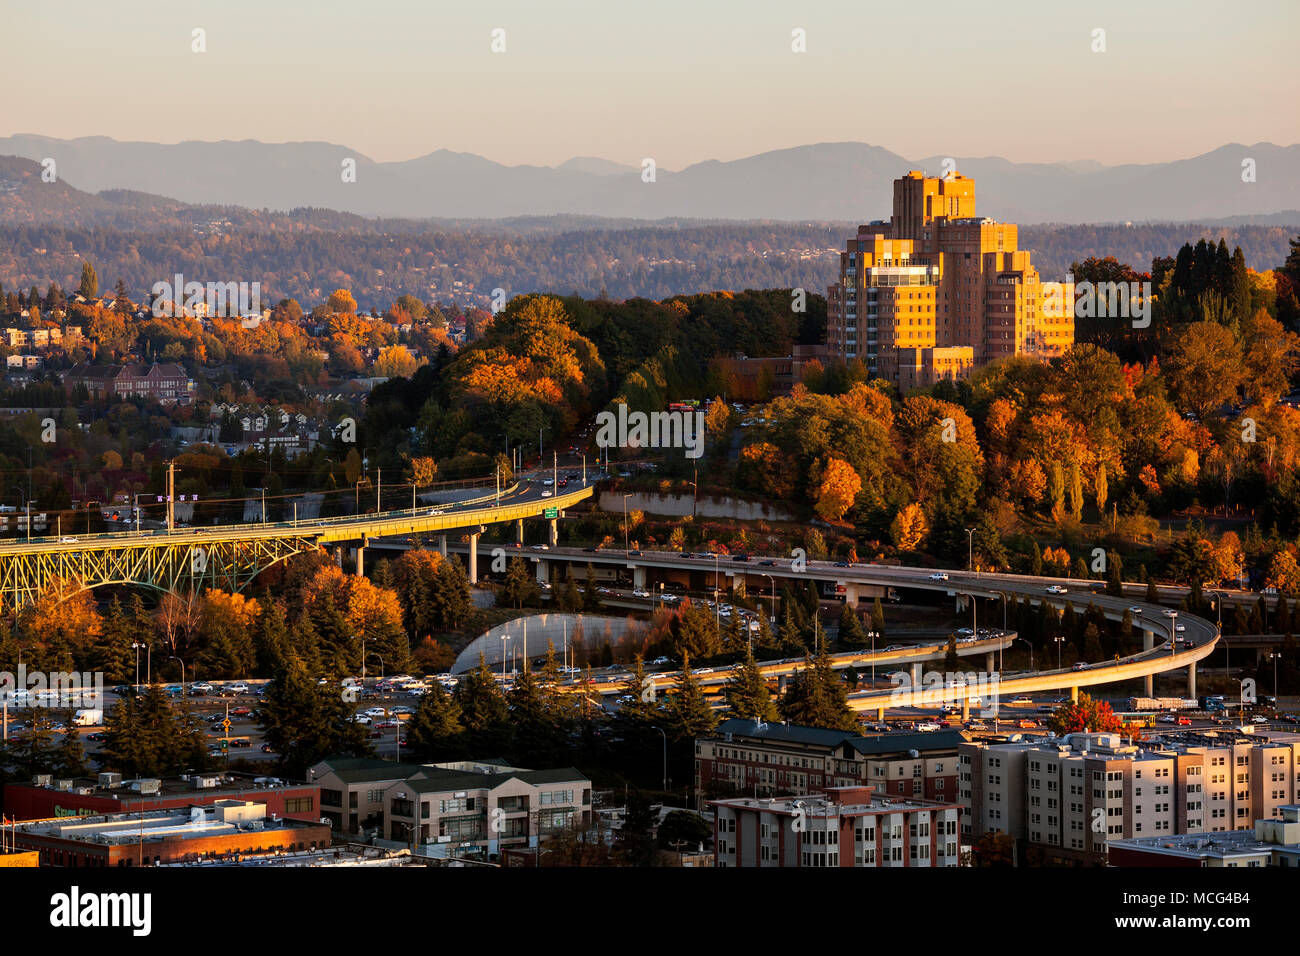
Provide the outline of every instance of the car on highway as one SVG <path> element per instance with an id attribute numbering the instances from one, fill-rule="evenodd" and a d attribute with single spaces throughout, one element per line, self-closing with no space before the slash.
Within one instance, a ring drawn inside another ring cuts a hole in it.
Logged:
<path id="1" fill-rule="evenodd" d="M 205 695 L 213 693 L 213 685 L 205 682 L 195 682 L 190 685 L 190 693 L 193 695 Z"/>
<path id="2" fill-rule="evenodd" d="M 948 581 L 950 576 L 946 573 L 940 572 L 929 574 L 929 579 L 933 581 Z"/>
<path id="3" fill-rule="evenodd" d="M 1051 585 L 1046 588 L 1046 593 L 1055 595 L 1066 594 L 1068 593 L 1068 588 L 1058 585 Z"/>
<path id="4" fill-rule="evenodd" d="M 741 554 L 743 555 L 735 555 L 731 558 L 733 562 L 743 562 L 747 563 L 751 560 L 749 556 Z"/>
<path id="5" fill-rule="evenodd" d="M 649 663 L 653 666 L 665 666 L 671 663 L 668 657 L 661 656 L 654 659 Z"/>
<path id="6" fill-rule="evenodd" d="M 1073 665 L 1072 670 L 1076 672 L 1081 671 L 1087 670 L 1089 668 L 1089 664 L 1085 662 L 1080 662 Z"/>
<path id="7" fill-rule="evenodd" d="M 637 589 L 632 592 L 633 596 L 640 598 L 648 598 L 651 596 L 650 592 L 642 589 Z"/>
<path id="8" fill-rule="evenodd" d="M 1009 702 L 1009 706 L 1028 706 L 1033 704 L 1032 698 L 1022 695 L 1014 698 Z"/>
<path id="9" fill-rule="evenodd" d="M 1143 607 L 1136 605 L 1128 607 L 1128 612 L 1134 616 L 1138 616 L 1142 615 L 1143 611 Z"/>
<path id="10" fill-rule="evenodd" d="M 443 510 L 434 508 L 428 512 L 429 516 L 440 516 L 445 513 Z"/>
<path id="11" fill-rule="evenodd" d="M 776 561 L 772 560 L 765 560 L 759 562 L 759 566 L 768 567 L 776 567 Z"/>
<path id="12" fill-rule="evenodd" d="M 1191 726 L 1193 722 L 1190 718 L 1186 717 L 1177 717 L 1177 726 Z"/>
<path id="13" fill-rule="evenodd" d="M 1162 615 L 1167 618 L 1175 618 L 1177 615 L 1177 611 L 1167 608 L 1162 610 Z"/>
<path id="14" fill-rule="evenodd" d="M 78 543 L 78 538 L 71 536 L 65 536 L 60 539 L 60 543 Z"/>
<path id="15" fill-rule="evenodd" d="M 1253 716 L 1252 721 L 1257 724 L 1265 724 L 1269 722 L 1267 717 L 1262 715 L 1258 715 L 1254 717 Z"/>
<path id="16" fill-rule="evenodd" d="M 1157 717 L 1157 722 L 1161 723 L 1172 724 L 1176 723 L 1177 719 L 1175 715 L 1171 714 L 1163 714 Z"/>
<path id="17" fill-rule="evenodd" d="M 538 551 L 549 551 L 549 545 L 545 544 L 539 544 L 537 545 L 531 546 L 531 550 Z"/>
<path id="18" fill-rule="evenodd" d="M 960 636 L 969 636 L 975 633 L 972 629 L 968 628 L 958 628 L 954 633 Z"/>
<path id="19" fill-rule="evenodd" d="M 1176 632 L 1185 632 L 1186 626 L 1182 624 L 1178 624 L 1175 628 Z"/>
<path id="20" fill-rule="evenodd" d="M 698 675 L 703 674 L 710 674 L 714 672 L 712 668 L 707 667 L 703 668 L 695 669 L 694 673 Z"/>
<path id="21" fill-rule="evenodd" d="M 553 492 L 549 491 L 541 491 L 541 497 L 546 498 L 553 496 Z"/>
<path id="22" fill-rule="evenodd" d="M 1030 729 L 1038 727 L 1039 725 L 1037 721 L 1030 719 L 1022 719 L 1017 722 L 1017 726 L 1022 729 Z"/>

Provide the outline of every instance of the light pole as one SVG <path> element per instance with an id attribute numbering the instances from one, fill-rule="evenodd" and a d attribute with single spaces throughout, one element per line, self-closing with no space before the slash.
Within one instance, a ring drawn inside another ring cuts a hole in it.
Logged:
<path id="1" fill-rule="evenodd" d="M 1169 618 L 1170 622 L 1169 627 L 1169 642 L 1171 657 L 1175 654 L 1176 647 L 1177 619 L 1178 613 L 1175 611 L 1170 613 Z"/>
<path id="2" fill-rule="evenodd" d="M 1269 657 L 1273 663 L 1273 684 L 1275 707 L 1278 697 L 1277 661 L 1283 656 L 1279 650 L 1274 650 L 1269 652 Z"/>
<path id="3" fill-rule="evenodd" d="M 131 646 L 135 651 L 135 680 L 134 687 L 137 692 L 139 687 L 138 672 L 139 668 L 138 653 L 139 649 L 145 645 L 137 642 L 133 642 Z"/>
<path id="4" fill-rule="evenodd" d="M 874 643 L 878 633 L 873 627 L 868 633 L 870 640 L 871 653 L 872 657 L 871 666 L 871 682 L 872 690 L 874 690 L 875 681 L 876 677 L 875 672 L 875 661 L 874 657 L 875 651 Z"/>
<path id="5" fill-rule="evenodd" d="M 975 529 L 969 528 L 965 530 L 968 535 L 968 572 L 973 571 L 973 534 Z"/>
<path id="6" fill-rule="evenodd" d="M 501 673 L 503 686 L 506 679 L 506 671 L 505 667 L 506 663 L 506 643 L 508 639 L 507 635 L 503 634 L 501 637 L 503 647 L 502 654 L 502 669 Z"/>
<path id="7" fill-rule="evenodd" d="M 666 734 L 661 727 L 653 726 L 650 728 L 660 732 L 663 737 L 663 775 L 662 788 L 666 793 L 667 789 L 667 773 L 666 750 Z"/>
<path id="8" fill-rule="evenodd" d="M 1031 671 L 1036 669 L 1033 660 L 1033 645 L 1025 638 L 1018 637 L 1014 640 L 1025 643 L 1029 650 Z"/>
<path id="9" fill-rule="evenodd" d="M 36 502 L 28 500 L 26 504 L 27 520 L 27 541 L 30 542 L 31 538 L 31 527 L 32 523 L 31 514 L 31 505 Z"/>
<path id="10" fill-rule="evenodd" d="M 773 576 L 769 574 L 762 574 L 762 576 L 769 580 L 771 595 L 771 607 L 770 622 L 775 625 L 775 589 Z"/>
<path id="11" fill-rule="evenodd" d="M 1061 645 L 1065 642 L 1065 637 L 1062 635 L 1058 635 L 1054 640 L 1058 648 L 1058 670 L 1062 669 L 1061 654 Z"/>
<path id="12" fill-rule="evenodd" d="M 629 555 L 630 549 L 630 541 L 628 521 L 627 501 L 632 495 L 628 493 L 622 496 L 623 502 L 624 518 L 625 540 L 625 557 Z"/>

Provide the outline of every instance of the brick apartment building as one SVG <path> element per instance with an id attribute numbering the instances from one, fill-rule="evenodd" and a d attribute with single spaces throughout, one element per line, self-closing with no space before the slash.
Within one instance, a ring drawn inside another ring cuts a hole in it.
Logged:
<path id="1" fill-rule="evenodd" d="M 881 796 L 868 787 L 827 787 L 823 792 L 799 797 L 729 799 L 709 802 L 715 813 L 714 866 L 722 867 L 859 868 L 916 867 L 955 867 L 960 864 L 959 809 L 958 804 Z"/>
<path id="2" fill-rule="evenodd" d="M 959 800 L 963 808 L 962 835 L 972 845 L 988 832 L 1009 833 L 1021 848 L 1049 862 L 1069 863 L 1103 859 L 1111 841 L 1192 834 L 1209 834 L 1252 830 L 1257 821 L 1276 818 L 1300 796 L 1300 734 L 1223 732 L 1189 732 L 1129 743 L 1114 734 L 1075 734 L 1056 740 L 963 743 L 959 749 Z"/>
<path id="3" fill-rule="evenodd" d="M 958 788 L 958 746 L 970 739 L 959 730 L 924 733 L 886 733 L 869 735 L 776 723 L 757 725 L 752 721 L 734 718 L 723 721 L 709 737 L 696 739 L 695 780 L 701 808 L 709 799 L 742 795 L 773 796 L 813 792 L 828 787 L 873 786 L 881 795 L 955 801 Z"/>
<path id="4" fill-rule="evenodd" d="M 63 377 L 64 388 L 69 393 L 79 385 L 85 386 L 92 399 L 99 400 L 118 398 L 144 397 L 153 399 L 164 405 L 188 405 L 194 402 L 196 386 L 182 367 L 173 363 L 118 365 L 91 365 L 83 362 L 68 370 Z"/>
<path id="5" fill-rule="evenodd" d="M 941 179 L 914 170 L 894 182 L 892 219 L 862 225 L 841 254 L 838 281 L 828 288 L 828 349 L 833 357 L 863 360 L 872 372 L 898 384 L 903 391 L 965 376 L 974 367 L 1009 355 L 1029 355 L 1046 359 L 1062 354 L 1074 342 L 1073 287 L 1067 283 L 1055 287 L 1055 296 L 1045 289 L 1027 251 L 1018 250 L 1018 226 L 976 217 L 974 180 L 956 173 Z"/>

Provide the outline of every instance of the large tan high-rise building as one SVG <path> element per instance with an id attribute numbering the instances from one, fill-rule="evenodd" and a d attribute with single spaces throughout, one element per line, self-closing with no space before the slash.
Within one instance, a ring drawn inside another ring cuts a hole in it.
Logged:
<path id="1" fill-rule="evenodd" d="M 943 378 L 962 378 L 972 367 L 1003 357 L 1021 354 L 1049 358 L 1062 354 L 1074 342 L 1073 290 L 1070 284 L 1043 285 L 1028 252 L 1017 250 L 1018 227 L 975 216 L 974 181 L 957 173 L 938 179 L 914 170 L 894 182 L 892 219 L 860 226 L 840 257 L 839 281 L 828 289 L 828 347 L 834 357 L 863 360 L 873 372 L 898 384 L 902 390 L 930 385 Z"/>

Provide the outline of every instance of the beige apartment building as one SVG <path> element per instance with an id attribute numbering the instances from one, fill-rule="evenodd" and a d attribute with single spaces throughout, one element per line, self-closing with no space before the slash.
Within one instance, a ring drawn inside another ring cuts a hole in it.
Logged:
<path id="1" fill-rule="evenodd" d="M 965 743 L 959 747 L 958 792 L 963 811 L 962 837 L 973 844 L 989 831 L 1010 834 L 1023 849 L 1041 853 L 1047 862 L 1077 862 L 1100 859 L 1114 840 L 1254 829 L 1255 822 L 1280 817 L 1282 807 L 1295 803 L 1300 792 L 1300 734 L 1222 732 L 1170 734 L 1148 741 L 1128 742 L 1115 734 L 1072 734 L 1060 739 Z"/>
<path id="2" fill-rule="evenodd" d="M 956 173 L 940 179 L 914 170 L 894 182 L 893 217 L 860 226 L 840 257 L 838 281 L 828 289 L 828 350 L 833 357 L 863 360 L 871 371 L 907 389 L 965 376 L 974 367 L 1009 355 L 1028 355 L 1046 359 L 1060 355 L 1074 343 L 1073 287 L 1067 283 L 1045 287 L 1027 252 L 1018 249 L 1018 227 L 976 216 L 974 180 Z"/>

